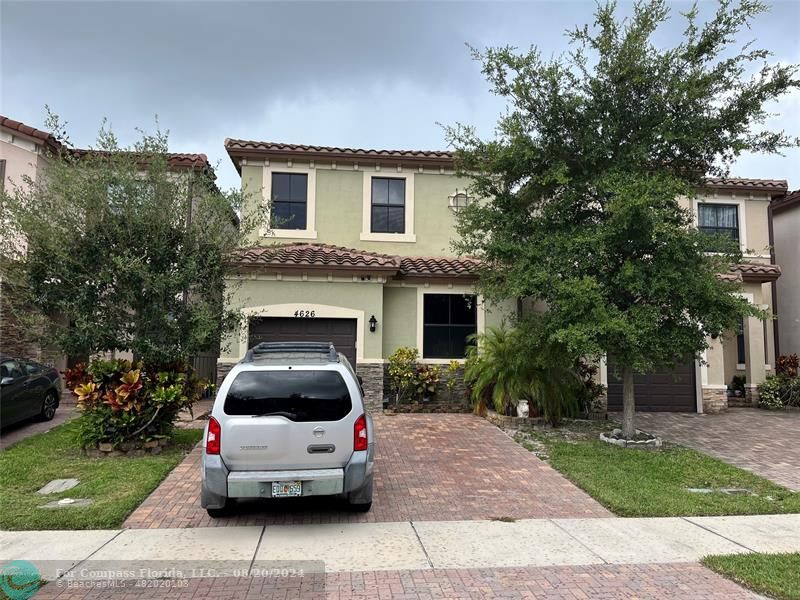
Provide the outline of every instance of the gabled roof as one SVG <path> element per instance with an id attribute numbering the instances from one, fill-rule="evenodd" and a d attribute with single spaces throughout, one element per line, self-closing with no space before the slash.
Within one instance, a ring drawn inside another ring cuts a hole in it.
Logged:
<path id="1" fill-rule="evenodd" d="M 274 269 L 287 269 L 308 268 L 314 270 L 345 270 L 386 271 L 398 276 L 417 277 L 474 277 L 479 263 L 476 259 L 464 257 L 402 257 L 319 243 L 286 243 L 288 244 L 243 248 L 235 253 L 234 260 L 240 267 L 270 267 Z"/>
<path id="2" fill-rule="evenodd" d="M 282 159 L 302 158 L 306 160 L 320 160 L 333 161 L 349 164 L 387 164 L 396 165 L 453 167 L 454 153 L 447 151 L 425 150 L 389 150 L 336 147 L 233 139 L 227 138 L 225 142 L 225 148 L 235 165 L 240 171 L 240 160 L 244 158 L 267 159 L 271 158 Z"/>
<path id="3" fill-rule="evenodd" d="M 10 118 L 0 115 L 0 126 L 22 134 L 29 137 L 40 141 L 55 152 L 63 146 L 53 135 L 48 132 L 40 130 Z"/>

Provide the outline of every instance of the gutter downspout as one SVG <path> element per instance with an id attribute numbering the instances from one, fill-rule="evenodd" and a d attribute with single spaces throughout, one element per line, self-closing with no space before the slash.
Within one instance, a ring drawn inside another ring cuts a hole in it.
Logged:
<path id="1" fill-rule="evenodd" d="M 779 330 L 777 320 L 778 312 L 777 289 L 777 283 L 775 279 L 771 282 L 772 308 L 774 318 L 772 322 L 774 346 L 774 354 L 776 362 L 780 355 Z M 773 221 L 773 208 L 772 203 L 773 197 L 770 195 L 770 202 L 768 206 L 768 238 L 770 249 L 770 260 L 772 264 L 778 264 L 775 251 Z"/>

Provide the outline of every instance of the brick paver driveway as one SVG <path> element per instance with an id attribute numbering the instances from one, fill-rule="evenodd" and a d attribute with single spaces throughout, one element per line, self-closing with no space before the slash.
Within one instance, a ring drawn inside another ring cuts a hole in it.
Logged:
<path id="1" fill-rule="evenodd" d="M 795 491 L 800 489 L 800 412 L 777 412 L 747 408 L 733 408 L 719 414 L 637 413 L 637 426 L 641 429 L 657 433 L 665 439 L 691 447 L 762 476 Z"/>
<path id="2" fill-rule="evenodd" d="M 195 449 L 127 520 L 124 526 L 132 528 L 162 528 L 302 523 L 381 522 L 416 520 L 460 520 L 502 518 L 611 517 L 611 513 L 549 466 L 521 447 L 500 430 L 483 419 L 470 415 L 380 415 L 375 417 L 377 443 L 375 497 L 371 512 L 363 514 L 349 512 L 342 504 L 323 498 L 239 502 L 235 516 L 212 520 L 199 505 L 200 449 Z"/>
<path id="3" fill-rule="evenodd" d="M 128 587 L 84 589 L 69 589 L 57 581 L 45 586 L 35 598 L 42 600 L 125 599 L 173 598 L 177 600 L 222 599 L 327 599 L 331 600 L 401 598 L 405 600 L 504 598 L 525 598 L 559 600 L 570 600 L 594 598 L 651 600 L 667 598 L 690 598 L 696 600 L 754 600 L 761 598 L 697 564 L 642 564 L 638 565 L 613 565 L 479 569 L 447 569 L 420 571 L 345 572 L 307 575 L 303 577 L 252 577 L 184 580 L 187 587 L 135 587 L 135 582 L 126 582 Z"/>

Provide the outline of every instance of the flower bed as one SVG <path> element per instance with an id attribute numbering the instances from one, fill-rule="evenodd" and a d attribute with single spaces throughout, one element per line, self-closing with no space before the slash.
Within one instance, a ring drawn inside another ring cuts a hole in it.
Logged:
<path id="1" fill-rule="evenodd" d="M 177 414 L 199 400 L 208 388 L 208 384 L 194 376 L 191 371 L 178 364 L 157 368 L 119 359 L 94 361 L 88 365 L 79 365 L 65 373 L 66 386 L 75 394 L 80 412 L 78 438 L 84 448 L 97 450 L 100 454 L 112 452 L 154 454 L 159 452 L 163 440 L 169 440 Z"/>

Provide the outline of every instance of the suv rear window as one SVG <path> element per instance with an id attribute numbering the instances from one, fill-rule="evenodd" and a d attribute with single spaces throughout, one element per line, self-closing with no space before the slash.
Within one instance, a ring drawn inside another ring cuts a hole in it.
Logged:
<path id="1" fill-rule="evenodd" d="M 337 421 L 343 418 L 350 412 L 352 407 L 350 395 L 346 383 L 339 373 L 334 371 L 246 371 L 238 374 L 230 387 L 224 403 L 224 412 L 228 415 L 260 415 L 277 414 L 297 422 L 320 421 Z"/>

